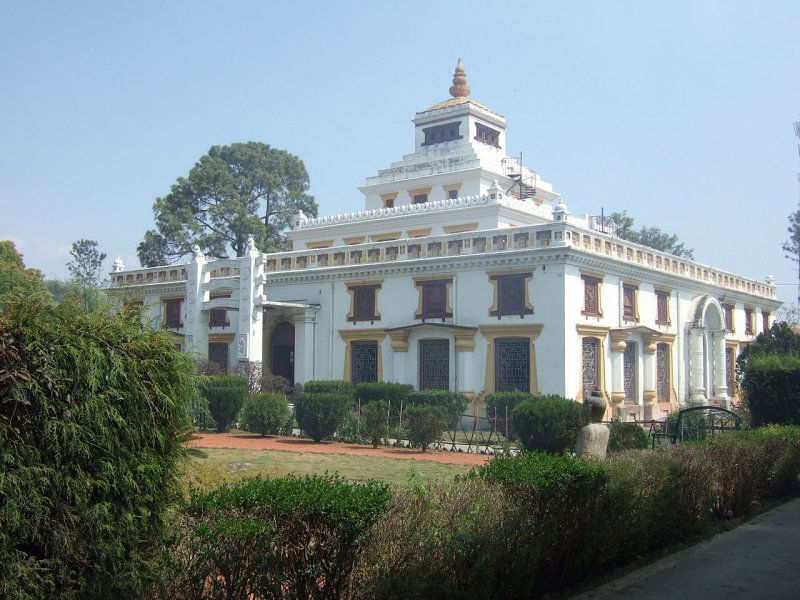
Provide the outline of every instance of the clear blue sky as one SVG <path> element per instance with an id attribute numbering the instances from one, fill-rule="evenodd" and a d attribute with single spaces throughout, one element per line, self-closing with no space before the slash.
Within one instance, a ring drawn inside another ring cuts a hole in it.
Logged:
<path id="1" fill-rule="evenodd" d="M 778 246 L 786 239 L 787 216 L 798 207 L 800 159 L 791 123 L 800 120 L 800 3 L 796 1 L 533 2 L 415 1 L 397 2 L 162 2 L 0 1 L 0 239 L 14 239 L 26 262 L 51 277 L 65 277 L 71 242 L 81 238 L 96 239 L 111 261 L 119 254 L 129 268 L 137 266 L 135 250 L 145 231 L 153 226 L 152 204 L 213 145 L 257 140 L 294 153 L 305 161 L 321 215 L 361 209 L 363 199 L 356 186 L 413 149 L 413 114 L 445 98 L 457 57 L 463 57 L 474 98 L 507 117 L 509 153 L 523 152 L 525 162 L 556 187 L 574 214 L 627 210 L 640 225 L 656 225 L 681 237 L 702 263 L 760 279 L 773 272 L 783 301 L 795 299 L 796 270 Z"/>

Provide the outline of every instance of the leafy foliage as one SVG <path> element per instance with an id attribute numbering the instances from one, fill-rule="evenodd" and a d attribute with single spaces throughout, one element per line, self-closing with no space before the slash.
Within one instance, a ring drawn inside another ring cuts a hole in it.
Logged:
<path id="1" fill-rule="evenodd" d="M 788 241 L 784 242 L 781 247 L 786 254 L 786 257 L 798 264 L 798 305 L 800 305 L 800 207 L 796 211 L 789 216 L 789 225 L 788 229 L 789 237 Z"/>
<path id="2" fill-rule="evenodd" d="M 389 402 L 382 400 L 378 400 L 362 405 L 361 410 L 361 420 L 363 429 L 365 434 L 370 440 L 375 449 L 388 434 L 388 420 Z"/>
<path id="3" fill-rule="evenodd" d="M 555 395 L 543 395 L 518 403 L 511 416 L 519 439 L 526 449 L 556 454 L 561 453 L 574 447 L 578 432 L 588 421 L 584 406 L 580 403 Z"/>
<path id="4" fill-rule="evenodd" d="M 274 393 L 258 393 L 249 397 L 245 403 L 241 416 L 241 428 L 247 431 L 261 434 L 263 436 L 277 433 L 290 417 L 290 413 L 287 399 L 284 394 Z"/>
<path id="5" fill-rule="evenodd" d="M 344 596 L 349 584 L 352 570 L 363 549 L 365 535 L 377 518 L 387 510 L 390 494 L 387 484 L 371 481 L 364 483 L 347 482 L 338 478 L 317 476 L 303 478 L 245 479 L 190 498 L 177 528 L 181 532 L 169 585 L 162 590 L 163 597 L 183 596 L 184 590 L 195 590 L 196 597 L 248 598 L 252 597 L 339 598 Z"/>
<path id="6" fill-rule="evenodd" d="M 648 436 L 644 429 L 639 425 L 635 423 L 629 423 L 618 421 L 613 421 L 610 426 L 610 432 L 608 446 L 609 452 L 617 452 L 625 450 L 645 449 L 648 444 Z"/>
<path id="7" fill-rule="evenodd" d="M 404 421 L 407 428 L 410 442 L 415 447 L 419 447 L 424 453 L 429 445 L 438 440 L 448 421 L 448 416 L 444 409 L 439 406 L 423 405 L 411 406 L 405 410 L 404 417 Z"/>
<path id="8" fill-rule="evenodd" d="M 407 404 L 413 406 L 431 406 L 440 408 L 445 416 L 445 425 L 450 427 L 455 426 L 468 404 L 468 399 L 462 393 L 443 390 L 420 390 L 409 393 L 407 400 Z"/>
<path id="9" fill-rule="evenodd" d="M 750 357 L 745 366 L 743 386 L 753 426 L 757 427 L 768 424 L 800 425 L 800 363 L 800 354 L 765 354 Z"/>
<path id="10" fill-rule="evenodd" d="M 0 241 L 0 310 L 11 301 L 13 297 L 30 299 L 34 297 L 47 298 L 48 293 L 39 270 L 26 268 L 21 255 L 12 241 Z"/>
<path id="11" fill-rule="evenodd" d="M 177 465 L 182 456 L 181 437 L 187 422 L 187 408 L 195 394 L 190 360 L 175 349 L 168 335 L 149 332 L 140 320 L 124 315 L 87 314 L 29 299 L 0 316 L 0 528 L 0 596 L 8 598 L 141 597 L 156 574 L 154 562 L 164 530 L 164 511 L 179 493 Z"/>
<path id="12" fill-rule="evenodd" d="M 108 256 L 104 253 L 99 252 L 97 241 L 93 240 L 81 239 L 73 243 L 70 252 L 72 259 L 67 265 L 73 282 L 83 287 L 95 287 L 99 284 L 103 262 Z"/>
<path id="13" fill-rule="evenodd" d="M 405 401 L 408 396 L 414 389 L 412 385 L 389 382 L 363 382 L 355 385 L 355 399 L 359 401 L 363 405 L 378 400 L 385 400 L 393 406 L 399 406 L 401 402 Z"/>
<path id="14" fill-rule="evenodd" d="M 341 380 L 315 380 L 313 381 L 308 381 L 304 386 L 304 392 L 309 393 L 323 393 L 342 394 L 346 395 L 352 399 L 354 395 L 354 387 L 352 383 Z"/>
<path id="15" fill-rule="evenodd" d="M 198 387 L 201 394 L 206 400 L 209 411 L 216 424 L 218 432 L 227 432 L 228 424 L 238 416 L 248 394 L 248 381 L 240 376 L 210 375 L 198 378 Z"/>
<path id="16" fill-rule="evenodd" d="M 748 360 L 753 357 L 769 354 L 778 354 L 795 353 L 800 354 L 800 337 L 787 322 L 775 322 L 770 329 L 759 334 L 754 342 L 746 347 L 737 358 L 737 370 L 740 381 L 745 377 Z"/>
<path id="17" fill-rule="evenodd" d="M 180 177 L 165 197 L 157 198 L 153 206 L 156 229 L 148 231 L 137 249 L 140 262 L 147 267 L 176 261 L 189 253 L 193 245 L 198 245 L 205 254 L 219 258 L 244 255 L 247 245 L 248 236 L 253 236 L 257 247 L 264 252 L 283 249 L 284 239 L 281 234 L 299 211 L 316 217 L 317 206 L 312 196 L 308 195 L 309 178 L 302 160 L 288 153 L 257 141 L 212 147 L 193 167 L 186 178 Z"/>
<path id="18" fill-rule="evenodd" d="M 494 424 L 497 431 L 505 435 L 507 427 L 508 432 L 508 436 L 511 440 L 516 437 L 516 432 L 513 425 L 512 414 L 516 405 L 522 401 L 531 399 L 533 395 L 526 392 L 514 391 L 512 392 L 498 392 L 487 395 L 486 400 L 486 415 Z M 506 414 L 508 417 L 508 423 L 506 423 Z"/>
<path id="19" fill-rule="evenodd" d="M 305 391 L 295 399 L 295 417 L 301 429 L 316 442 L 320 442 L 324 438 L 331 436 L 350 411 L 352 402 L 351 397 L 345 394 L 331 393 L 312 393 Z"/>
<path id="20" fill-rule="evenodd" d="M 626 211 L 612 213 L 609 218 L 616 226 L 616 235 L 622 239 L 647 246 L 682 258 L 693 259 L 693 250 L 686 248 L 684 244 L 680 243 L 677 235 L 665 233 L 657 227 L 644 226 L 639 230 L 634 229 L 634 219 L 628 215 Z"/>

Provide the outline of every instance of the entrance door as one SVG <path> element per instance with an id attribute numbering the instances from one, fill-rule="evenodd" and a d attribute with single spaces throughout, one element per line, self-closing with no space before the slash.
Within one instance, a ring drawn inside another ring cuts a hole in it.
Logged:
<path id="1" fill-rule="evenodd" d="M 286 378 L 290 383 L 294 383 L 294 362 L 295 340 L 295 330 L 293 324 L 289 322 L 284 321 L 274 325 L 270 340 L 270 369 L 273 374 Z"/>

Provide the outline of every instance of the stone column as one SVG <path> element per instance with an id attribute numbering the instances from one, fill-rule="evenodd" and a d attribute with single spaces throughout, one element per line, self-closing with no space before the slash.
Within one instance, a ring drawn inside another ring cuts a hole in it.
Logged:
<path id="1" fill-rule="evenodd" d="M 237 329 L 236 352 L 238 362 L 245 362 L 262 361 L 263 341 L 263 305 L 265 297 L 263 270 L 263 258 L 260 252 L 256 249 L 251 236 L 248 240 L 248 248 L 246 254 L 238 259 L 239 265 L 239 321 Z"/>
<path id="2" fill-rule="evenodd" d="M 714 396 L 719 399 L 723 408 L 728 408 L 727 371 L 726 357 L 725 332 L 719 331 L 714 333 L 713 343 L 714 349 Z"/>
<path id="3" fill-rule="evenodd" d="M 316 379 L 315 350 L 315 338 L 316 316 L 317 308 L 306 308 L 303 313 L 295 318 L 295 338 L 294 367 L 295 383 L 303 383 Z"/>
<path id="4" fill-rule="evenodd" d="M 206 274 L 204 268 L 206 261 L 198 246 L 193 246 L 194 255 L 187 269 L 184 334 L 184 351 L 199 354 L 207 358 L 208 352 L 208 317 L 201 312 L 202 304 L 205 299 L 203 285 L 206 280 Z"/>
<path id="5" fill-rule="evenodd" d="M 690 367 L 690 397 L 689 402 L 693 405 L 707 405 L 707 400 L 705 396 L 704 373 L 704 363 L 703 340 L 705 329 L 697 327 L 692 327 L 689 331 Z"/>
<path id="6" fill-rule="evenodd" d="M 610 356 L 611 380 L 611 394 L 612 408 L 611 413 L 612 417 L 619 416 L 625 402 L 624 379 L 624 352 L 626 348 L 627 332 L 612 331 L 610 334 L 611 343 L 610 347 L 611 351 Z"/>
<path id="7" fill-rule="evenodd" d="M 643 395 L 644 404 L 642 413 L 644 419 L 651 419 L 654 412 L 656 398 L 655 379 L 655 357 L 657 346 L 655 334 L 644 334 L 642 351 Z"/>

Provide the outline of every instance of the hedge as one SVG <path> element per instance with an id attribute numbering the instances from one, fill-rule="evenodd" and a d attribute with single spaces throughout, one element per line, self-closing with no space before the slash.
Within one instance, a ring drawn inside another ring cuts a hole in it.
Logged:
<path id="1" fill-rule="evenodd" d="M 316 442 L 332 435 L 351 410 L 352 397 L 344 394 L 330 393 L 311 393 L 303 391 L 295 400 L 295 417 L 301 429 Z"/>
<path id="2" fill-rule="evenodd" d="M 486 398 L 486 416 L 494 425 L 497 432 L 505 435 L 506 431 L 506 414 L 508 418 L 508 437 L 513 440 L 516 436 L 512 416 L 514 408 L 522 401 L 529 400 L 534 397 L 532 393 L 517 391 L 511 392 L 500 392 L 488 394 Z"/>
<path id="3" fill-rule="evenodd" d="M 512 416 L 519 440 L 527 450 L 539 451 L 557 454 L 575 447 L 578 432 L 589 420 L 583 404 L 555 395 L 542 395 L 520 402 L 513 411 Z"/>
<path id="4" fill-rule="evenodd" d="M 800 425 L 800 354 L 767 354 L 748 358 L 744 366 L 743 388 L 750 412 L 753 427 L 769 424 Z"/>
<path id="5" fill-rule="evenodd" d="M 278 433 L 281 427 L 285 425 L 290 417 L 290 412 L 287 398 L 283 393 L 256 393 L 247 399 L 241 413 L 241 428 L 246 431 L 265 435 Z"/>
<path id="6" fill-rule="evenodd" d="M 353 568 L 364 547 L 365 535 L 378 517 L 387 510 L 390 497 L 388 485 L 376 482 L 348 482 L 334 476 L 289 477 L 273 479 L 250 478 L 201 494 L 192 494 L 175 525 L 176 539 L 172 551 L 173 560 L 158 595 L 164 598 L 185 597 L 210 598 L 340 598 L 345 596 Z"/>
<path id="7" fill-rule="evenodd" d="M 354 396 L 355 389 L 352 383 L 341 380 L 313 380 L 305 383 L 303 388 L 303 392 L 311 394 L 323 393 L 326 394 L 340 394 L 348 396 L 352 400 Z"/>
<path id="8" fill-rule="evenodd" d="M 446 426 L 451 427 L 455 426 L 468 404 L 468 399 L 464 394 L 445 390 L 417 390 L 410 393 L 407 398 L 406 402 L 406 406 L 431 406 L 439 408 L 443 411 L 446 416 Z"/>
<path id="9" fill-rule="evenodd" d="M 412 385 L 388 382 L 365 382 L 355 385 L 355 399 L 363 405 L 373 401 L 384 400 L 388 402 L 393 406 L 399 407 L 400 403 L 405 401 L 408 396 L 414 389 Z"/>

